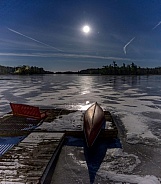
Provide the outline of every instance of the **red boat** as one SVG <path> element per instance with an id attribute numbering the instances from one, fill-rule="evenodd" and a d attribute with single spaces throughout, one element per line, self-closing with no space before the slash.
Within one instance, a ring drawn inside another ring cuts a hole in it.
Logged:
<path id="1" fill-rule="evenodd" d="M 85 111 L 84 118 L 84 132 L 86 139 L 86 140 L 88 147 L 91 147 L 99 134 L 101 130 L 102 126 L 105 121 L 105 118 L 104 113 L 102 109 L 98 104 L 97 102 L 95 103 Z"/>

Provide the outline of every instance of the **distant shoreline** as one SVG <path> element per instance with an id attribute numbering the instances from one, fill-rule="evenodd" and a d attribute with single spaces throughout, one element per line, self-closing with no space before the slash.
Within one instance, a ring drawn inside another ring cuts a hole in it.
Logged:
<path id="1" fill-rule="evenodd" d="M 57 72 L 47 71 L 42 68 L 41 68 L 34 66 L 28 66 L 26 65 L 15 67 L 1 66 L 0 64 L 0 75 L 5 74 L 23 75 L 48 74 L 69 74 L 88 75 L 134 75 L 140 76 L 138 75 L 161 75 L 161 67 L 149 68 L 147 67 L 145 68 L 138 66 L 132 62 L 131 64 L 125 65 L 123 62 L 122 66 L 118 66 L 116 62 L 114 60 L 112 64 L 104 66 L 101 68 L 91 68 L 78 71 L 68 71 L 60 72 L 62 71 Z"/>

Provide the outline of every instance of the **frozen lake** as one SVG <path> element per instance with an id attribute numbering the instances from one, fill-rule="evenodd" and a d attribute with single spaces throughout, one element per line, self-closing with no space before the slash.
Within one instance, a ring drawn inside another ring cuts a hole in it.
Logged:
<path id="1" fill-rule="evenodd" d="M 161 141 L 161 134 L 160 136 L 161 128 L 161 76 L 93 76 L 71 75 L 35 75 L 31 76 L 1 76 L 0 81 L 0 116 L 10 111 L 9 102 L 22 103 L 38 106 L 44 108 L 48 107 L 57 108 L 64 108 L 78 110 L 86 110 L 93 102 L 97 101 L 103 109 L 111 112 L 116 118 L 118 117 L 125 127 L 126 131 L 125 138 L 126 136 L 126 142 L 131 144 L 144 143 L 146 146 L 155 145 L 160 147 Z M 129 181 L 133 180 L 141 182 L 142 184 L 145 178 L 146 183 L 150 181 L 157 183 L 155 176 L 146 176 L 139 179 L 140 176 L 134 175 Z M 116 182 L 122 181 L 123 182 L 127 182 L 129 175 L 118 175 L 115 178 Z M 137 157 L 136 161 L 135 165 L 139 164 L 140 162 Z M 113 178 L 114 173 L 110 173 L 110 177 Z M 102 170 L 100 170 L 101 175 L 104 175 Z M 121 176 L 125 179 L 120 180 Z M 116 149 L 114 153 L 119 152 Z"/>
<path id="2" fill-rule="evenodd" d="M 0 115 L 2 115 L 10 110 L 9 102 L 22 103 L 39 106 L 40 107 L 48 107 L 74 109 L 82 109 L 84 110 L 96 101 L 102 106 L 104 110 L 108 110 L 113 114 L 119 117 L 124 124 L 127 130 L 127 141 L 132 143 L 139 142 L 146 142 L 149 144 L 154 142 L 160 143 L 161 135 L 160 136 L 161 126 L 161 76 L 90 76 L 68 75 L 41 75 L 33 76 L 1 76 L 0 85 Z"/>

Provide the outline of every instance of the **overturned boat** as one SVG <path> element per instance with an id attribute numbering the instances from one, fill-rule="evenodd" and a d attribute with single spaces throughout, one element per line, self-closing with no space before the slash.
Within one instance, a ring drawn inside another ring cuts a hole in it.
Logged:
<path id="1" fill-rule="evenodd" d="M 103 110 L 98 104 L 97 102 L 95 103 L 85 111 L 84 118 L 84 125 L 83 127 L 86 140 L 88 147 L 91 147 L 95 141 L 99 134 L 103 125 L 104 122 L 105 124 L 105 118 Z"/>

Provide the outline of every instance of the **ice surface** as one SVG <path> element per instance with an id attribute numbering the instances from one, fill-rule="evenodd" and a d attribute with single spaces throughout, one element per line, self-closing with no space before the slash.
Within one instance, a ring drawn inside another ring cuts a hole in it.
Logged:
<path id="1" fill-rule="evenodd" d="M 159 179 L 157 177 L 148 175 L 142 177 L 138 175 L 129 175 L 121 174 L 117 174 L 114 172 L 106 172 L 108 173 L 101 171 L 99 171 L 99 173 L 102 177 L 107 178 L 108 178 L 112 181 L 124 183 L 139 184 L 160 184 Z"/>
<path id="2" fill-rule="evenodd" d="M 1 80 L 0 83 L 1 86 L 0 91 L 0 116 L 10 111 L 9 102 L 23 103 L 38 106 L 43 108 L 47 107 L 58 108 L 64 108 L 78 110 L 86 110 L 93 102 L 97 101 L 103 109 L 111 112 L 113 116 L 118 117 L 120 121 L 124 126 L 126 130 L 125 135 L 127 142 L 132 144 L 141 143 L 148 145 L 161 145 L 161 138 L 160 134 L 161 126 L 161 76 L 88 76 L 66 75 L 45 75 L 43 76 L 13 76 L 11 81 Z M 120 159 L 123 159 L 127 163 L 132 162 L 132 165 L 119 165 L 125 169 L 125 172 L 128 167 L 130 172 L 139 164 L 138 158 L 134 155 L 127 155 L 124 153 L 118 152 L 118 158 L 115 154 L 114 161 L 107 164 L 102 165 L 104 169 L 97 171 L 103 178 L 109 178 L 117 183 L 126 182 L 137 183 L 141 184 L 145 183 L 158 184 L 159 182 L 155 176 L 147 175 L 146 176 L 132 175 L 131 173 L 122 173 L 115 167 L 118 163 L 119 154 L 121 155 Z M 80 125 L 82 116 L 79 113 L 75 116 L 71 117 L 71 115 L 65 117 L 67 121 L 61 121 L 65 118 L 59 117 L 61 118 L 53 122 L 49 125 L 46 121 L 45 127 L 52 128 L 62 128 L 65 126 L 73 126 L 72 122 L 77 121 L 76 125 Z M 85 165 L 85 161 L 78 161 L 81 166 Z M 106 154 L 106 158 L 108 158 L 108 154 Z"/>
<path id="3" fill-rule="evenodd" d="M 87 155 L 90 153 L 86 153 L 86 152 L 83 147 L 75 147 L 77 148 L 66 146 L 66 148 L 64 148 L 65 152 L 68 155 L 65 157 L 71 157 L 71 160 L 69 159 L 70 163 L 71 161 L 76 163 L 79 167 L 83 167 L 81 171 L 86 170 L 91 173 L 96 173 L 97 177 L 102 179 L 100 179 L 100 181 L 104 181 L 109 180 L 116 184 L 120 184 L 124 183 L 129 184 L 160 184 L 160 179 L 155 176 L 151 175 L 144 175 L 144 176 L 133 174 L 134 169 L 138 166 L 141 162 L 137 156 L 133 154 L 129 154 L 125 152 L 120 148 L 108 148 L 105 153 L 103 160 L 101 160 L 100 158 L 102 153 L 102 151 L 95 156 L 93 161 L 93 154 L 91 155 Z M 98 159 L 96 161 L 95 159 L 98 155 Z M 73 168 L 73 174 L 76 172 Z M 99 164 L 99 159 L 100 159 L 100 163 Z M 75 141 L 77 140 L 73 140 L 73 142 Z M 68 158 L 65 159 L 68 160 Z"/>
<path id="4" fill-rule="evenodd" d="M 161 141 L 158 129 L 161 128 L 160 120 L 155 120 L 149 116 L 144 115 L 148 112 L 161 114 L 161 97 L 160 93 L 161 89 L 160 82 L 160 78 L 153 77 L 149 78 L 144 77 L 133 77 L 93 76 L 68 76 L 62 75 L 56 76 L 48 75 L 44 76 L 31 76 L 23 77 L 15 76 L 10 80 L 0 80 L 1 86 L 0 93 L 1 99 L 0 108 L 1 106 L 0 116 L 9 111 L 10 111 L 9 102 L 18 102 L 43 107 L 47 106 L 48 107 L 86 110 L 93 102 L 97 101 L 105 110 L 109 110 L 114 115 L 119 116 L 127 131 L 127 141 L 134 144 L 139 142 L 149 144 L 155 141 L 159 144 Z M 156 123 L 156 128 L 152 125 Z"/>

